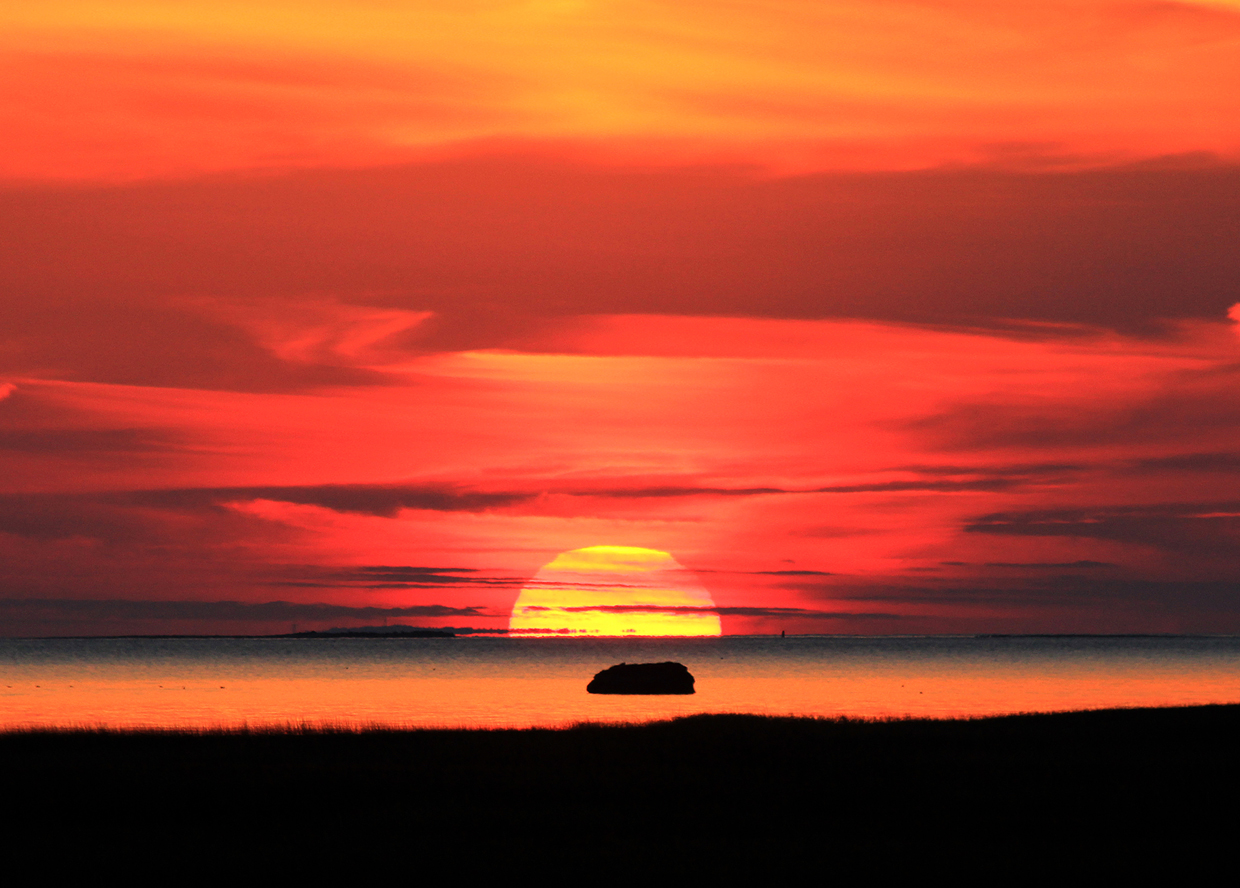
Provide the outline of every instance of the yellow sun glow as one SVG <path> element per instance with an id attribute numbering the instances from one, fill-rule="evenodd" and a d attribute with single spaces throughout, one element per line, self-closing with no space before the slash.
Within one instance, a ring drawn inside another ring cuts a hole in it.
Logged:
<path id="1" fill-rule="evenodd" d="M 598 636 L 720 636 L 720 620 L 709 593 L 690 572 L 681 567 L 670 554 L 658 550 L 619 546 L 595 546 L 565 552 L 543 567 L 523 588 L 511 612 L 509 628 L 515 635 L 544 636 L 568 634 Z"/>

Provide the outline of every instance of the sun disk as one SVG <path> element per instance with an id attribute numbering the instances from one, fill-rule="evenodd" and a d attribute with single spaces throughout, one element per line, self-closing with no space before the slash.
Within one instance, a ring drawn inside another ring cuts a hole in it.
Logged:
<path id="1" fill-rule="evenodd" d="M 624 546 L 595 546 L 564 552 L 541 569 L 523 588 L 511 612 L 509 627 L 512 633 L 529 636 L 575 635 L 606 636 L 720 636 L 720 621 L 709 592 L 666 551 Z"/>

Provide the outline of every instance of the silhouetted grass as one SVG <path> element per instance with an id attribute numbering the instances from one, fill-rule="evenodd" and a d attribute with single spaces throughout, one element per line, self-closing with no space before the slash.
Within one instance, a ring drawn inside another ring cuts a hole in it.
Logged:
<path id="1" fill-rule="evenodd" d="M 1150 854 L 1171 844 L 1206 854 L 1231 826 L 1215 813 L 1214 802 L 1231 805 L 1239 784 L 1240 705 L 1174 709 L 1119 710 L 950 721 L 923 720 L 869 721 L 706 715 L 636 726 L 582 725 L 560 730 L 410 730 L 301 725 L 204 731 L 22 730 L 0 734 L 4 798 L 41 837 L 40 823 L 113 852 L 139 834 L 154 847 L 183 849 L 188 836 L 219 853 L 284 853 L 340 862 L 365 849 L 455 861 L 470 868 L 534 866 L 551 854 L 555 866 L 608 867 L 608 872 L 679 869 L 688 878 L 713 867 L 719 873 L 869 861 L 880 867 L 1010 857 L 1031 866 L 1083 857 L 1102 865 L 1113 855 Z"/>

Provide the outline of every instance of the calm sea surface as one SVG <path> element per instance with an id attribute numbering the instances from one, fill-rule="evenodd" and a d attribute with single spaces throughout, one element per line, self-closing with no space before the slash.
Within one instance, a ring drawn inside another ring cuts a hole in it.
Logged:
<path id="1" fill-rule="evenodd" d="M 1067 637 L 807 637 L 785 638 L 731 636 L 711 639 L 586 640 L 466 637 L 439 639 L 0 639 L 0 727 L 81 725 L 192 727 L 309 723 L 462 726 L 562 725 L 582 721 L 640 721 L 706 711 L 832 716 L 964 716 L 1031 711 L 1240 702 L 1240 638 L 1194 637 L 1125 638 Z M 589 695 L 584 688 L 594 673 L 618 662 L 683 662 L 697 679 L 696 695 L 639 697 Z"/>

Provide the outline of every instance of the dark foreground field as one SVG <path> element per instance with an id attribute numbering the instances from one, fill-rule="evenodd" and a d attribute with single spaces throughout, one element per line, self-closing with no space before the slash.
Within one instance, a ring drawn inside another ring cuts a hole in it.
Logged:
<path id="1" fill-rule="evenodd" d="M 706 715 L 642 726 L 490 731 L 21 732 L 0 734 L 4 807 L 20 821 L 6 833 L 16 855 L 87 854 L 100 866 L 340 868 L 377 875 L 395 865 L 410 879 L 427 867 L 445 865 L 460 872 L 552 870 L 584 875 L 794 873 L 805 867 L 1003 866 L 1007 868 L 1108 867 L 1187 854 L 1192 860 L 1231 852 L 1240 779 L 1240 705 L 1024 716 L 968 721 L 855 722 Z"/>

